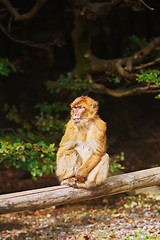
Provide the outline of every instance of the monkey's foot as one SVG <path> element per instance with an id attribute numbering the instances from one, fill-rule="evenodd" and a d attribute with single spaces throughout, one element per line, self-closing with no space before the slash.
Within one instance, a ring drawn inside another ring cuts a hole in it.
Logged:
<path id="1" fill-rule="evenodd" d="M 74 178 L 69 178 L 62 181 L 61 184 L 62 185 L 66 185 L 72 187 L 76 187 L 77 183 L 76 185 L 76 178 L 72 177 Z"/>

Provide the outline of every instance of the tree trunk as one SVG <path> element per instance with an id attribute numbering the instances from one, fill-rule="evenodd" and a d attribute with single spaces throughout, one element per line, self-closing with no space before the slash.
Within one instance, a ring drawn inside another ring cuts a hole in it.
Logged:
<path id="1" fill-rule="evenodd" d="M 90 48 L 90 39 L 89 28 L 90 22 L 83 16 L 79 15 L 79 12 L 75 11 L 74 28 L 71 35 L 72 37 L 74 47 L 75 59 L 75 67 L 73 73 L 74 71 L 75 76 L 81 78 L 81 79 L 85 79 L 87 78 L 90 71 L 90 60 L 85 56 L 89 50 Z"/>
<path id="2" fill-rule="evenodd" d="M 18 192 L 19 193 L 5 194 L 0 196 L 0 213 L 6 213 L 27 210 L 34 210 L 49 207 L 53 205 L 60 205 L 68 203 L 72 203 L 100 197 L 112 195 L 125 192 L 130 191 L 134 189 L 147 187 L 160 184 L 160 167 L 155 168 L 134 172 L 109 177 L 105 184 L 90 190 L 86 189 L 78 189 L 66 186 L 61 186 L 45 188 L 28 191 Z"/>

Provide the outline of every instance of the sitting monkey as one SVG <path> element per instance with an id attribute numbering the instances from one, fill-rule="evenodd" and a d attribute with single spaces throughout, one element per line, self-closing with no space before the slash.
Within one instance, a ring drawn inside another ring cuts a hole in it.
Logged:
<path id="1" fill-rule="evenodd" d="M 98 103 L 92 99 L 86 96 L 82 96 L 75 99 L 71 105 L 71 118 L 68 122 L 66 126 L 66 130 L 64 135 L 61 140 L 57 154 L 57 167 L 56 174 L 62 184 L 68 185 L 73 187 L 82 188 L 87 188 L 94 187 L 101 184 L 106 181 L 108 175 L 109 169 L 109 156 L 106 152 L 106 123 L 102 120 L 100 118 L 97 113 L 98 107 Z"/>

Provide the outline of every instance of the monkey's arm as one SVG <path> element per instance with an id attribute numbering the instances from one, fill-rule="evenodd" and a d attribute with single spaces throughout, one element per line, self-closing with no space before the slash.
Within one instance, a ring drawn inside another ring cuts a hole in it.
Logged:
<path id="1" fill-rule="evenodd" d="M 74 126 L 72 122 L 72 120 L 68 120 L 70 121 L 67 123 L 65 132 L 64 136 L 63 136 L 61 141 L 59 145 L 61 147 L 67 149 L 71 149 L 75 147 L 76 143 L 75 139 L 76 137 L 76 131 Z"/>
<path id="2" fill-rule="evenodd" d="M 93 128 L 92 135 L 90 138 L 90 140 L 92 147 L 92 155 L 87 159 L 86 160 L 78 170 L 77 169 L 76 176 L 77 180 L 82 181 L 84 181 L 84 178 L 88 175 L 91 170 L 97 166 L 97 165 L 101 160 L 106 151 L 106 123 L 102 121 L 102 120 L 98 118 L 95 122 L 95 124 Z"/>
<path id="3" fill-rule="evenodd" d="M 57 154 L 57 158 L 58 158 L 64 155 L 67 150 L 71 150 L 75 148 L 76 144 L 76 133 L 75 128 L 72 122 L 72 120 L 71 120 L 67 123 L 66 128 L 66 130 L 64 136 L 63 136 L 61 141 L 59 145 L 59 148 Z"/>

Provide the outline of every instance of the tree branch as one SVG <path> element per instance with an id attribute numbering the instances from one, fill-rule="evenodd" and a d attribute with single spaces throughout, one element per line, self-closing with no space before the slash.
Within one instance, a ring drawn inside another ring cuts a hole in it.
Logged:
<path id="1" fill-rule="evenodd" d="M 24 44 L 28 46 L 39 48 L 43 49 L 44 48 L 52 46 L 58 46 L 58 44 L 56 40 L 52 42 L 42 43 L 38 43 L 26 40 L 20 40 L 13 37 L 9 34 L 8 33 L 2 25 L 0 23 L 0 30 L 10 39 L 15 42 L 22 44 Z M 63 44 L 63 42 L 59 43 L 62 44 Z"/>
<path id="2" fill-rule="evenodd" d="M 68 203 L 72 203 L 92 199 L 112 195 L 129 191 L 139 188 L 143 188 L 160 184 L 160 167 L 139 171 L 109 177 L 104 185 L 98 186 L 92 189 L 78 189 L 66 186 L 62 186 L 45 188 L 28 191 L 19 192 L 10 194 L 5 194 L 0 196 L 0 213 L 5 213 L 21 211 L 28 210 L 34 210 L 51 206 L 56 205 L 60 205 Z"/>
<path id="3" fill-rule="evenodd" d="M 102 84 L 98 84 L 94 83 L 91 87 L 91 91 L 100 93 L 105 94 L 107 94 L 114 97 L 121 97 L 133 95 L 139 95 L 145 93 L 159 93 L 160 91 L 160 86 L 155 85 L 139 86 L 135 86 L 131 88 L 112 89 L 110 89 L 106 87 Z"/>
<path id="4" fill-rule="evenodd" d="M 141 3 L 147 8 L 152 11 L 155 9 L 153 8 L 152 8 L 146 4 L 143 0 L 140 0 Z"/>
<path id="5" fill-rule="evenodd" d="M 134 66 L 141 63 L 146 60 L 146 59 L 151 57 L 151 53 L 155 53 L 156 51 L 156 47 L 160 46 L 160 37 L 157 37 L 145 47 L 132 55 L 132 56 L 124 58 L 111 59 L 107 60 L 102 59 L 98 58 L 95 56 L 90 52 L 87 53 L 86 56 L 90 61 L 90 64 L 92 73 L 100 72 L 104 72 L 109 71 L 114 72 L 119 74 L 123 77 L 125 78 L 132 79 L 132 77 L 131 72 Z M 155 63 L 159 60 L 155 61 Z"/>
<path id="6" fill-rule="evenodd" d="M 112 9 L 121 3 L 122 3 L 126 2 L 128 6 L 132 8 L 136 11 L 139 11 L 143 9 L 139 1 L 137 0 L 135 2 L 135 0 L 130 3 L 128 3 L 128 0 L 127 1 L 121 0 L 115 0 L 101 1 L 93 2 L 85 0 L 69 0 L 73 7 L 79 9 L 80 16 L 81 15 L 85 15 L 87 18 L 94 19 L 98 17 L 103 17 L 107 15 Z"/>
<path id="7" fill-rule="evenodd" d="M 122 0 L 110 0 L 112 1 L 104 2 L 99 3 L 101 2 L 99 2 L 87 3 L 85 7 L 84 6 L 82 11 L 84 15 L 85 14 L 89 16 L 95 15 L 96 17 L 100 16 L 101 17 L 106 16 L 112 9 L 113 8 L 122 2 Z"/>
<path id="8" fill-rule="evenodd" d="M 12 5 L 9 0 L 0 0 L 0 4 L 1 2 L 7 9 L 11 14 L 12 16 L 17 17 L 19 16 L 19 12 L 18 14 L 17 9 L 15 9 Z"/>
<path id="9" fill-rule="evenodd" d="M 38 44 L 35 43 L 30 41 L 24 40 L 26 41 L 16 39 L 9 34 L 7 32 L 4 27 L 0 24 L 0 28 L 3 33 L 10 39 L 15 42 L 22 44 L 23 44 L 34 47 L 38 47 Z"/>
<path id="10" fill-rule="evenodd" d="M 160 37 L 157 37 L 152 41 L 145 47 L 134 54 L 130 57 L 129 56 L 129 60 L 131 60 L 133 64 L 137 64 L 141 62 L 142 62 L 147 59 L 152 52 L 156 52 L 156 47 L 160 46 Z"/>
<path id="11" fill-rule="evenodd" d="M 35 16 L 36 14 L 42 6 L 47 0 L 37 0 L 36 3 L 32 9 L 27 13 L 23 14 L 19 14 L 16 8 L 15 9 L 9 0 L 0 0 L 0 2 L 4 5 L 14 18 L 17 21 L 21 21 L 28 20 Z"/>
<path id="12" fill-rule="evenodd" d="M 137 70 L 141 70 L 142 69 L 147 68 L 154 65 L 158 63 L 160 63 L 160 58 L 158 58 L 153 61 L 145 64 L 141 64 L 141 65 L 133 67 L 133 69 Z"/>

